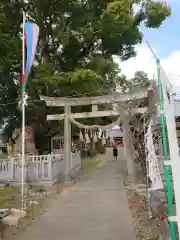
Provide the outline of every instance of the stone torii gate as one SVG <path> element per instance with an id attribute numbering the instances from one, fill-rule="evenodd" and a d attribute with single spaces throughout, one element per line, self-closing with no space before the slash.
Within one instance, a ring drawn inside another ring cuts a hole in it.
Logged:
<path id="1" fill-rule="evenodd" d="M 69 119 L 68 115 L 75 119 L 86 118 L 98 117 L 111 116 L 119 116 L 122 114 L 123 129 L 124 133 L 124 150 L 127 161 L 127 170 L 129 175 L 134 178 L 133 162 L 132 155 L 129 150 L 129 130 L 127 118 L 129 117 L 126 110 L 133 115 L 139 113 L 143 114 L 147 112 L 147 107 L 139 107 L 143 101 L 147 101 L 148 91 L 152 89 L 152 87 L 148 86 L 149 87 L 139 88 L 128 93 L 122 93 L 114 92 L 108 95 L 92 97 L 67 98 L 40 96 L 41 100 L 45 101 L 48 107 L 64 107 L 64 114 L 59 114 L 47 115 L 47 120 L 60 120 L 64 119 L 64 148 L 65 170 L 65 181 L 69 183 L 69 162 L 71 151 L 71 123 Z M 86 105 L 92 105 L 92 112 L 71 113 L 71 106 L 84 106 Z M 116 109 L 110 110 L 98 111 L 97 104 L 111 104 L 113 108 L 113 104 L 117 104 L 119 109 L 115 108 Z M 124 122 L 123 120 L 126 119 Z"/>

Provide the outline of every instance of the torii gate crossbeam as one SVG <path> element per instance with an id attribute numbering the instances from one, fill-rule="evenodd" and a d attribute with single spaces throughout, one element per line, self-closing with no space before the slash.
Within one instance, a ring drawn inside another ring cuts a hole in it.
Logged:
<path id="1" fill-rule="evenodd" d="M 68 117 L 69 114 L 73 118 L 88 118 L 95 117 L 112 116 L 116 116 L 120 115 L 121 110 L 113 110 L 97 111 L 97 107 L 93 106 L 100 104 L 116 104 L 114 103 L 120 104 L 120 107 L 122 107 L 122 112 L 125 109 L 130 109 L 131 114 L 135 114 L 140 113 L 144 114 L 148 110 L 147 106 L 142 108 L 135 108 L 135 106 L 139 105 L 145 100 L 147 100 L 148 95 L 148 91 L 152 90 L 152 86 L 147 86 L 149 87 L 135 89 L 128 93 L 122 93 L 114 92 L 108 95 L 92 97 L 68 98 L 53 97 L 41 96 L 41 100 L 45 101 L 47 106 L 52 107 L 64 107 L 64 114 L 48 115 L 46 120 L 60 120 L 64 119 L 64 149 L 65 149 L 64 153 L 65 167 L 65 181 L 69 183 L 69 162 L 71 151 L 71 123 Z M 71 106 L 84 106 L 86 105 L 92 105 L 92 112 L 76 113 L 71 113 Z M 127 159 L 127 161 L 132 162 L 133 159 Z M 132 167 L 130 171 L 131 171 L 130 175 L 132 175 Z M 126 157 L 128 158 L 133 158 L 132 157 Z"/>

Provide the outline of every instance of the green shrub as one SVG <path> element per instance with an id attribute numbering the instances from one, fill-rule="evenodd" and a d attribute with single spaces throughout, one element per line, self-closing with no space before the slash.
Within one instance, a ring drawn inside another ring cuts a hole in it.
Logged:
<path id="1" fill-rule="evenodd" d="M 106 147 L 101 145 L 99 148 L 99 153 L 104 154 L 106 153 Z"/>
<path id="2" fill-rule="evenodd" d="M 96 167 L 101 161 L 95 158 L 89 158 L 91 159 L 86 159 L 86 160 L 82 162 L 82 167 L 84 170 L 88 169 L 92 169 Z"/>
<path id="3" fill-rule="evenodd" d="M 87 151 L 83 149 L 81 151 L 81 158 L 83 158 L 87 157 Z"/>
<path id="4" fill-rule="evenodd" d="M 96 149 L 92 149 L 88 150 L 88 156 L 92 158 L 96 156 L 98 152 L 97 151 Z"/>
<path id="5" fill-rule="evenodd" d="M 101 142 L 97 142 L 96 145 L 96 151 L 101 154 L 105 154 L 106 152 L 106 147 L 104 145 L 103 146 Z"/>

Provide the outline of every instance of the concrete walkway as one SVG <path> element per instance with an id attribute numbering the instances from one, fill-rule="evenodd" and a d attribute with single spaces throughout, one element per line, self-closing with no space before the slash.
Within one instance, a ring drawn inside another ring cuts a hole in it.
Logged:
<path id="1" fill-rule="evenodd" d="M 111 240 L 135 240 L 135 234 L 132 225 L 132 220 L 130 211 L 128 207 L 124 188 L 119 171 L 119 161 L 110 161 L 105 164 L 95 169 L 89 173 L 80 180 L 72 187 L 65 189 L 62 196 L 55 200 L 51 207 L 35 224 L 26 231 L 24 235 L 19 238 L 19 240 L 48 240 L 52 239 L 57 240 Z"/>

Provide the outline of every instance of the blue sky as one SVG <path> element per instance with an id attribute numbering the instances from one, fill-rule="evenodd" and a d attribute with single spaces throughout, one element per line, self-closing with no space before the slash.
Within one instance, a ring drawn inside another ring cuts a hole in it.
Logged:
<path id="1" fill-rule="evenodd" d="M 172 9 L 172 15 L 165 20 L 159 29 L 148 29 L 144 27 L 141 28 L 142 31 L 144 35 L 144 40 L 148 41 L 152 47 L 156 49 L 158 56 L 158 57 L 163 58 L 167 56 L 173 51 L 180 49 L 180 0 L 169 0 L 169 5 Z"/>
<path id="2" fill-rule="evenodd" d="M 148 41 L 156 55 L 160 60 L 163 68 L 171 83 L 175 86 L 180 86 L 180 0 L 165 0 L 172 9 L 172 15 L 165 20 L 159 29 L 149 29 L 142 26 L 141 30 L 144 36 L 143 43 L 136 46 L 137 56 L 128 60 L 125 62 L 121 62 L 117 60 L 121 70 L 121 73 L 126 75 L 129 78 L 133 78 L 135 71 L 142 71 L 146 72 L 151 79 L 156 75 L 156 61 L 145 41 Z"/>

